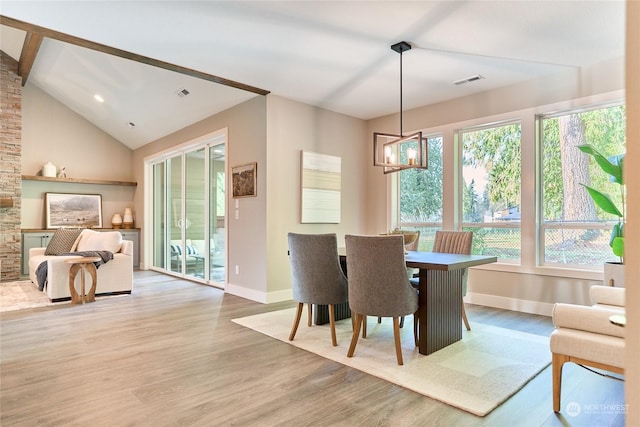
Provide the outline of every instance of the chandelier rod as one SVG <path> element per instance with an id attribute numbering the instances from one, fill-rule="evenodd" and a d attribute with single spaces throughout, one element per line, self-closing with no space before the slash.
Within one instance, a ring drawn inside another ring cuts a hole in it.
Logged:
<path id="1" fill-rule="evenodd" d="M 402 54 L 403 56 L 403 52 L 404 51 L 400 50 L 400 134 L 402 137 L 403 133 L 403 59 Z"/>
<path id="2" fill-rule="evenodd" d="M 403 134 L 403 58 L 402 56 L 404 51 L 408 51 L 412 48 L 411 44 L 405 41 L 401 41 L 391 46 L 391 49 L 400 54 L 400 136 L 404 135 Z"/>

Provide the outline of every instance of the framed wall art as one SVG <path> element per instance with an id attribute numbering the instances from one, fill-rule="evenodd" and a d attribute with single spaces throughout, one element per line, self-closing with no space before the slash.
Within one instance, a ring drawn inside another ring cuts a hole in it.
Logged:
<path id="1" fill-rule="evenodd" d="M 47 229 L 52 228 L 71 227 L 94 228 L 102 228 L 102 199 L 100 194 L 78 194 L 56 193 L 45 193 L 45 226 Z"/>
<path id="2" fill-rule="evenodd" d="M 250 197 L 255 197 L 257 194 L 257 162 L 232 167 L 232 194 L 233 198 Z"/>
<path id="3" fill-rule="evenodd" d="M 340 223 L 341 215 L 341 157 L 303 151 L 301 151 L 301 223 L 328 223 L 335 224 Z"/>

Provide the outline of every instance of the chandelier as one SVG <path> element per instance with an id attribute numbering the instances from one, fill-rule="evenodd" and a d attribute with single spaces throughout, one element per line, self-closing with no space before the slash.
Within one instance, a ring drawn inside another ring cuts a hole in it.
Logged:
<path id="1" fill-rule="evenodd" d="M 374 132 L 373 136 L 374 142 L 374 166 L 378 166 L 382 167 L 385 174 L 412 168 L 416 168 L 427 169 L 427 141 L 422 136 L 422 132 L 418 132 L 404 136 L 403 129 L 403 103 L 402 80 L 402 56 L 403 52 L 410 50 L 411 46 L 408 42 L 402 41 L 391 46 L 391 49 L 400 54 L 400 130 L 399 134 L 391 134 L 379 132 Z"/>

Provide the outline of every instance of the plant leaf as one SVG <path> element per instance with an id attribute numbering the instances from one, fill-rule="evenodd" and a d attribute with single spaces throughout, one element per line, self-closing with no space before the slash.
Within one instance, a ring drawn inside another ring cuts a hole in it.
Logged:
<path id="1" fill-rule="evenodd" d="M 622 214 L 611 199 L 609 195 L 601 192 L 583 184 L 580 184 L 585 187 L 596 204 L 600 208 L 607 213 L 614 215 L 621 219 Z"/>
<path id="2" fill-rule="evenodd" d="M 611 161 L 605 157 L 592 146 L 588 144 L 577 146 L 580 151 L 593 157 L 594 159 L 603 171 L 612 177 L 612 181 L 623 185 L 623 173 L 622 166 L 623 164 L 622 159 L 624 155 L 615 156 L 611 158 L 614 161 Z"/>
<path id="3" fill-rule="evenodd" d="M 611 241 L 611 246 L 613 254 L 619 257 L 623 257 L 624 255 L 624 238 L 622 237 L 616 237 Z"/>

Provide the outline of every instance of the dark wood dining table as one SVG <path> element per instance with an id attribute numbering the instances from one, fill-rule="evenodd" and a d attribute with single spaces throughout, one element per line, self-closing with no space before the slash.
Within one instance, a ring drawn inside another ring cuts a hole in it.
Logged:
<path id="1" fill-rule="evenodd" d="M 419 352 L 426 355 L 430 354 L 462 339 L 462 280 L 464 269 L 483 264 L 493 263 L 497 261 L 496 256 L 466 255 L 430 252 L 408 251 L 405 257 L 407 267 L 419 269 L 419 307 L 418 317 L 419 329 L 418 334 Z"/>
<path id="2" fill-rule="evenodd" d="M 405 256 L 406 266 L 419 269 L 419 288 L 418 335 L 419 353 L 426 355 L 430 354 L 460 340 L 462 336 L 462 284 L 464 269 L 475 266 L 497 262 L 496 256 L 470 255 L 414 251 L 408 251 Z M 328 323 L 328 311 L 327 306 L 318 306 L 316 310 L 316 324 Z M 336 320 L 349 317 L 351 313 L 348 307 L 348 302 L 336 308 Z M 338 251 L 342 268 L 349 277 L 346 268 L 346 248 L 339 248 Z"/>

